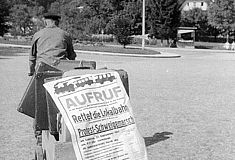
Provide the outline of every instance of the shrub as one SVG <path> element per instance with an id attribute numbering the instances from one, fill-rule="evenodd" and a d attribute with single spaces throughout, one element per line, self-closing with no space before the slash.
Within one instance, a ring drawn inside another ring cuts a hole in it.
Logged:
<path id="1" fill-rule="evenodd" d="M 145 44 L 148 45 L 157 45 L 157 39 L 148 38 L 150 39 L 145 39 Z M 132 42 L 132 44 L 142 44 L 142 38 L 140 37 L 133 37 Z"/>
<path id="2" fill-rule="evenodd" d="M 113 35 L 111 35 L 103 34 L 105 35 L 99 34 L 95 35 L 92 35 L 92 41 L 95 42 L 113 42 L 114 40 L 114 39 Z"/>
<path id="3" fill-rule="evenodd" d="M 110 33 L 112 33 L 115 37 L 118 43 L 119 43 L 124 46 L 124 49 L 126 45 L 131 44 L 132 37 L 131 36 L 131 21 L 129 19 L 122 16 L 116 16 L 115 18 L 114 16 L 114 20 L 113 18 L 108 25 L 108 27 L 107 27 Z"/>

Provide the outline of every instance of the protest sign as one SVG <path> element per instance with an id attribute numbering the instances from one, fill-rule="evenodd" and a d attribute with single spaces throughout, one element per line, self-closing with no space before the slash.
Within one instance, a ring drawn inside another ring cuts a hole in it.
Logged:
<path id="1" fill-rule="evenodd" d="M 140 135 L 137 129 L 135 120 L 129 98 L 125 90 L 121 80 L 117 72 L 112 71 L 109 72 L 68 77 L 45 83 L 44 86 L 51 96 L 60 111 L 71 134 L 74 150 L 78 160 L 147 160 L 147 154 L 143 139 Z"/>

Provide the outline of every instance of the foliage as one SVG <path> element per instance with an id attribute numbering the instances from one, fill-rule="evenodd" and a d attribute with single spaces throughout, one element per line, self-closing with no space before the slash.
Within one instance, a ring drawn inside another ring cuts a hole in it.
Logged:
<path id="1" fill-rule="evenodd" d="M 53 3 L 57 0 L 33 0 L 35 3 L 35 5 L 39 6 L 43 6 L 41 7 L 45 8 L 46 11 L 48 11 L 52 3 Z"/>
<path id="2" fill-rule="evenodd" d="M 235 5 L 234 0 L 217 0 L 209 6 L 208 15 L 208 20 L 209 24 L 218 29 L 219 29 L 227 34 L 233 30 L 235 30 L 235 18 L 234 20 L 235 14 Z"/>
<path id="3" fill-rule="evenodd" d="M 9 0 L 12 1 L 16 1 L 25 5 L 17 8 L 15 4 L 12 9 L 12 22 L 18 34 L 23 34 L 30 33 L 29 29 L 33 33 L 42 27 L 41 15 L 47 11 L 55 13 L 61 14 L 62 18 L 61 23 L 61 27 L 66 30 L 72 34 L 74 38 L 84 37 L 88 37 L 92 34 L 99 34 L 102 32 L 110 34 L 110 25 L 115 21 L 116 17 L 121 16 L 125 17 L 121 24 L 124 25 L 127 21 L 124 19 L 128 19 L 128 25 L 130 25 L 122 37 L 120 31 L 118 35 L 119 39 L 126 39 L 125 41 L 121 40 L 123 44 L 130 43 L 130 38 L 122 38 L 131 34 L 136 35 L 140 35 L 142 31 L 142 0 L 84 0 L 50 0 L 46 2 L 42 0 L 26 1 L 28 0 Z M 158 7 L 168 7 L 164 10 L 171 16 L 165 17 L 159 14 L 160 21 L 164 21 L 167 23 L 157 24 L 150 22 L 151 18 L 146 19 L 150 21 L 146 25 L 148 29 L 146 31 L 150 28 L 156 31 L 156 35 L 166 38 L 173 37 L 175 31 L 175 27 L 178 21 L 178 17 L 172 15 L 178 15 L 179 11 L 176 11 L 177 5 L 171 0 L 167 0 L 164 5 Z M 157 13 L 158 10 L 154 11 L 152 7 L 151 13 Z M 152 17 L 156 17 L 156 14 L 152 14 Z M 149 23 L 152 27 L 148 27 Z M 158 30 L 153 28 L 158 27 Z M 34 23 L 32 25 L 32 19 Z M 15 14 L 17 16 L 14 18 Z M 16 12 L 14 13 L 14 9 Z M 30 2 L 32 3 L 25 3 Z"/>
<path id="4" fill-rule="evenodd" d="M 96 34 L 101 33 L 102 30 L 105 30 L 106 25 L 109 17 L 112 13 L 111 9 L 112 9 L 111 5 L 108 0 L 85 0 L 81 1 L 77 0 L 58 0 L 53 3 L 52 3 L 50 8 L 49 11 L 54 13 L 58 13 L 62 14 L 61 27 L 66 30 L 72 34 L 74 38 L 79 39 L 82 37 L 87 37 L 87 38 L 92 34 Z"/>
<path id="5" fill-rule="evenodd" d="M 83 17 L 81 11 L 77 8 L 72 8 L 71 5 L 67 4 L 69 5 L 64 5 L 62 12 L 62 14 L 61 27 L 69 32 L 73 37 L 74 38 L 82 37 L 86 36 L 86 21 Z"/>
<path id="6" fill-rule="evenodd" d="M 19 5 L 20 4 L 31 5 L 29 4 L 35 3 L 34 0 L 33 1 L 25 0 L 6 0 L 10 7 L 12 7 L 17 4 Z"/>
<path id="7" fill-rule="evenodd" d="M 110 3 L 113 11 L 114 11 L 114 14 L 118 15 L 120 11 L 122 11 L 124 8 L 124 4 L 125 0 L 109 0 Z"/>
<path id="8" fill-rule="evenodd" d="M 109 22 L 111 23 L 109 23 L 107 28 L 109 28 L 109 32 L 113 34 L 118 42 L 119 43 L 124 46 L 125 49 L 125 46 L 131 43 L 131 23 L 130 19 L 127 18 L 121 15 L 115 17 Z"/>
<path id="9" fill-rule="evenodd" d="M 30 32 L 30 34 L 33 34 L 38 31 L 44 27 L 44 24 L 42 18 L 43 20 L 43 15 L 45 11 L 45 8 L 42 6 L 31 6 L 33 7 L 29 7 L 31 19 L 30 19 L 33 23 L 32 27 L 31 25 L 32 28 Z"/>
<path id="10" fill-rule="evenodd" d="M 15 35 L 24 35 L 29 34 L 32 29 L 33 23 L 31 20 L 30 9 L 27 5 L 25 5 L 17 4 L 12 7 L 10 11 L 10 18 L 12 25 L 12 31 L 14 34 Z"/>
<path id="11" fill-rule="evenodd" d="M 62 17 L 60 25 L 61 27 L 71 33 L 74 39 L 92 39 L 90 35 L 103 33 L 106 34 L 115 34 L 115 36 L 124 46 L 132 41 L 131 40 L 130 35 L 142 35 L 142 8 L 143 0 L 5 0 L 7 1 L 0 0 L 0 7 L 1 11 L 0 16 L 0 26 L 1 28 L 0 35 L 6 32 L 7 27 L 5 22 L 8 21 L 7 24 L 11 24 L 11 32 L 14 32 L 14 35 L 31 35 L 43 27 L 42 16 L 45 12 L 59 13 Z M 218 0 L 213 3 L 210 3 L 208 14 L 197 8 L 187 12 L 181 12 L 182 5 L 185 0 L 146 0 L 146 24 L 145 34 L 150 34 L 151 37 L 154 37 L 167 40 L 176 38 L 177 28 L 182 21 L 182 26 L 195 26 L 199 28 L 198 32 L 198 36 L 213 35 L 216 37 L 220 32 L 231 33 L 235 28 L 235 13 L 234 0 Z M 10 4 L 10 14 L 9 19 L 7 19 L 8 7 L 1 7 L 4 6 L 6 1 Z M 120 24 L 114 24 L 120 21 Z M 121 27 L 125 27 L 122 30 Z"/>
<path id="12" fill-rule="evenodd" d="M 84 17 L 85 18 L 87 19 L 87 25 L 90 33 L 95 34 L 102 33 L 100 32 L 105 31 L 106 25 L 110 19 L 113 13 L 113 9 L 112 4 L 108 1 L 110 0 L 85 0 L 84 3 L 85 3 L 83 11 Z"/>
<path id="13" fill-rule="evenodd" d="M 181 17 L 181 25 L 185 27 L 197 27 L 197 33 L 199 33 L 199 35 L 204 35 L 208 33 L 209 26 L 207 20 L 207 12 L 202 10 L 203 9 L 198 8 L 194 8 L 194 9 L 187 11 L 183 11 Z"/>
<path id="14" fill-rule="evenodd" d="M 183 11 L 181 17 L 181 24 L 186 27 L 192 27 L 199 26 L 199 27 L 206 23 L 207 23 L 207 12 L 202 10 L 203 9 L 198 8 L 194 8 L 194 9 L 187 11 Z"/>
<path id="15" fill-rule="evenodd" d="M 209 24 L 208 21 L 208 12 L 206 11 L 204 11 L 199 8 L 194 8 L 194 9 L 187 11 L 183 11 L 181 17 L 181 25 L 187 27 L 197 27 L 197 38 L 204 36 L 214 36 L 216 38 L 220 32 L 219 29 L 217 29 Z"/>
<path id="16" fill-rule="evenodd" d="M 123 8 L 122 14 L 130 20 L 131 24 L 131 34 L 134 35 L 141 35 L 142 33 L 142 0 L 138 0 L 136 1 L 130 1 L 123 4 L 125 4 L 124 6 L 124 10 Z"/>
<path id="17" fill-rule="evenodd" d="M 60 14 L 61 8 L 61 2 L 60 1 L 56 1 L 51 4 L 49 9 L 48 10 L 49 13 Z"/>
<path id="18" fill-rule="evenodd" d="M 157 40 L 155 37 L 154 39 L 150 38 L 149 39 L 145 39 L 145 44 L 148 45 L 157 45 Z M 138 45 L 142 44 L 142 38 L 140 37 L 133 37 L 132 42 L 132 44 L 137 44 Z"/>
<path id="19" fill-rule="evenodd" d="M 6 33 L 8 31 L 9 25 L 7 24 L 8 20 L 9 10 L 8 4 L 3 0 L 0 0 L 0 36 L 3 36 L 5 32 Z"/>
<path id="20" fill-rule="evenodd" d="M 114 42 L 114 36 L 112 35 L 107 35 L 105 34 L 101 35 L 103 34 L 99 34 L 97 35 L 92 35 L 92 41 L 95 42 Z"/>
<path id="21" fill-rule="evenodd" d="M 146 10 L 147 14 L 147 21 L 149 29 L 150 34 L 156 37 L 163 39 L 175 38 L 176 36 L 177 27 L 180 25 L 180 4 L 178 1 L 172 0 L 149 0 L 147 4 Z"/>
<path id="22" fill-rule="evenodd" d="M 43 21 L 42 20 L 42 16 L 46 11 L 46 10 L 43 6 L 39 6 L 39 0 L 30 0 L 32 1 L 26 0 L 8 0 L 10 4 L 11 8 L 10 10 L 9 23 L 11 26 L 10 32 L 14 35 L 31 35 L 37 31 L 44 27 Z"/>

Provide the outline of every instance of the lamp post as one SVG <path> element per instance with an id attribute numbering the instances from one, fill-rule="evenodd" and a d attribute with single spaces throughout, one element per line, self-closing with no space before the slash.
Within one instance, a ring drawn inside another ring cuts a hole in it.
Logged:
<path id="1" fill-rule="evenodd" d="M 145 42 L 145 0 L 143 0 L 143 4 L 142 15 L 142 50 L 144 50 Z"/>

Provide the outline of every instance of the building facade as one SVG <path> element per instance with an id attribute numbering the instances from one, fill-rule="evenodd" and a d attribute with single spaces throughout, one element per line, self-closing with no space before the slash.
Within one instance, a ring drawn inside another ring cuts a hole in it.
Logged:
<path id="1" fill-rule="evenodd" d="M 211 1 L 209 0 L 185 0 L 185 2 L 184 2 L 182 10 L 184 11 L 188 11 L 193 9 L 194 8 L 199 8 L 205 11 L 206 9 L 207 11 L 208 6 Z"/>

